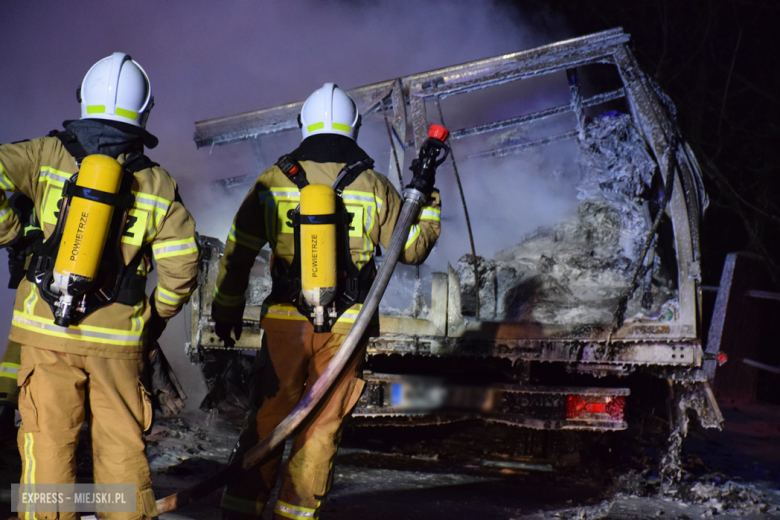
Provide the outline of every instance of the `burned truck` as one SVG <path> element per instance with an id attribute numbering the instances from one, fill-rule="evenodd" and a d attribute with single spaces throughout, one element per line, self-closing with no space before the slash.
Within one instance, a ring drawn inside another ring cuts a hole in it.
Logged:
<path id="1" fill-rule="evenodd" d="M 380 306 L 380 335 L 370 339 L 364 373 L 366 389 L 353 415 L 359 423 L 417 425 L 473 418 L 540 430 L 625 430 L 636 373 L 663 383 L 668 392 L 673 427 L 684 432 L 691 409 L 704 427 L 719 427 L 723 420 L 708 383 L 714 376 L 719 354 L 702 348 L 699 224 L 707 203 L 696 158 L 678 131 L 673 103 L 640 67 L 632 53 L 630 36 L 619 28 L 545 46 L 399 78 L 349 90 L 364 119 L 359 142 L 400 192 L 409 180 L 409 166 L 433 123 L 449 128 L 452 153 L 436 174 L 443 201 L 441 238 L 427 261 L 419 267 L 398 265 Z M 241 199 L 261 172 L 298 145 L 299 102 L 197 123 L 195 141 L 199 148 L 239 144 L 251 147 L 257 170 L 213 183 Z M 223 243 L 217 238 L 202 237 L 204 256 L 197 293 L 193 296 L 190 358 L 203 363 L 206 378 L 213 383 L 226 368 L 209 313 Z M 260 305 L 270 290 L 270 251 L 266 248 L 258 255 L 247 294 L 243 334 L 236 347 L 248 353 L 261 347 Z"/>

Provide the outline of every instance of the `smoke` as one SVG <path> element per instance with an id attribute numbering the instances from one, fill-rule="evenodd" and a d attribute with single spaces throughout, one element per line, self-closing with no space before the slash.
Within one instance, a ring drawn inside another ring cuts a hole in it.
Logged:
<path id="1" fill-rule="evenodd" d="M 129 2 L 86 0 L 77 4 L 58 2 L 20 2 L 4 5 L 0 61 L 0 143 L 42 136 L 65 120 L 80 116 L 75 91 L 91 64 L 116 50 L 127 52 L 143 66 L 151 80 L 156 103 L 147 128 L 160 138 L 160 146 L 148 153 L 177 179 L 183 199 L 197 221 L 200 232 L 225 240 L 229 224 L 249 185 L 228 191 L 210 184 L 212 180 L 260 172 L 249 142 L 197 151 L 192 140 L 195 122 L 301 100 L 322 84 L 332 80 L 345 89 L 541 45 L 570 36 L 561 22 L 547 19 L 543 31 L 527 25 L 513 9 L 501 3 L 480 0 L 295 2 L 193 0 L 186 2 L 147 0 Z M 465 162 L 461 169 L 474 213 L 489 216 L 475 227 L 478 253 L 487 254 L 492 250 L 487 238 L 504 224 L 490 221 L 490 207 L 508 203 L 507 192 L 546 185 L 534 172 L 550 169 L 537 160 L 535 164 L 520 164 L 514 171 L 502 172 L 506 186 L 486 186 Z M 10 330 L 14 292 L 1 288 L 0 337 Z M 459 195 L 450 188 L 446 188 L 444 219 L 459 220 Z M 547 207 L 541 198 L 523 202 L 530 214 L 550 213 L 551 218 L 565 210 Z M 165 339 L 183 343 L 182 324 L 169 326 Z M 298 136 L 292 131 L 278 141 L 283 153 L 295 146 Z M 379 170 L 386 173 L 389 157 L 386 147 L 375 156 Z M 446 259 L 458 259 L 449 253 L 468 252 L 459 239 L 458 251 L 446 251 Z M 0 284 L 5 287 L 8 274 L 1 273 Z M 279 156 L 268 154 L 268 166 Z M 445 256 L 436 252 L 431 260 Z"/>

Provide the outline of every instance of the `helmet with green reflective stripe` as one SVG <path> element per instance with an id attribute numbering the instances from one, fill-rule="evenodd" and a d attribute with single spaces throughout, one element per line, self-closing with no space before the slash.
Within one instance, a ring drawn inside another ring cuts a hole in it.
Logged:
<path id="1" fill-rule="evenodd" d="M 309 96 L 303 105 L 299 119 L 299 125 L 301 126 L 303 139 L 315 134 L 331 134 L 344 135 L 356 141 L 361 121 L 356 104 L 348 94 L 333 83 L 325 83 L 322 87 Z"/>
<path id="2" fill-rule="evenodd" d="M 149 78 L 141 66 L 125 53 L 116 52 L 94 64 L 87 73 L 78 92 L 78 99 L 81 104 L 81 119 L 106 119 L 125 123 L 144 128 L 150 111 L 154 103 Z"/>

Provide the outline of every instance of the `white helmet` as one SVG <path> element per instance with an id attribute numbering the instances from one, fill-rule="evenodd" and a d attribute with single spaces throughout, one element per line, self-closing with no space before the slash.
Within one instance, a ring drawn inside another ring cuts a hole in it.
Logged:
<path id="1" fill-rule="evenodd" d="M 81 119 L 103 119 L 121 122 L 144 128 L 150 111 L 154 104 L 149 78 L 141 66 L 125 53 L 117 52 L 99 61 L 92 66 L 85 76 L 78 92 L 78 99 L 81 104 Z"/>
<path id="2" fill-rule="evenodd" d="M 331 134 L 344 135 L 356 141 L 361 119 L 356 104 L 348 94 L 333 83 L 325 83 L 322 87 L 309 96 L 303 105 L 299 119 L 299 124 L 302 130 L 303 139 L 315 134 Z"/>

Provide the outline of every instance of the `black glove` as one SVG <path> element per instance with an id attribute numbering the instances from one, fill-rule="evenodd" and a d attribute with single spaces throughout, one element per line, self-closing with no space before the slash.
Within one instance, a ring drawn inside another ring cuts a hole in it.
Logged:
<path id="1" fill-rule="evenodd" d="M 8 261 L 10 276 L 8 288 L 17 288 L 20 282 L 25 275 L 27 258 L 36 251 L 40 250 L 44 239 L 43 231 L 40 228 L 32 226 L 28 226 L 23 229 L 12 243 L 7 248 L 9 257 Z"/>
<path id="2" fill-rule="evenodd" d="M 218 321 L 215 324 L 215 332 L 218 338 L 224 342 L 225 347 L 233 347 L 236 341 L 240 339 L 243 324 L 242 322 L 234 323 L 229 323 Z M 234 334 L 236 340 L 231 339 L 231 330 Z"/>
<path id="3" fill-rule="evenodd" d="M 23 228 L 23 229 L 17 237 L 7 248 L 9 252 L 9 255 L 14 255 L 23 259 L 24 259 L 35 251 L 37 246 L 43 242 L 44 238 L 43 231 L 38 227 L 29 225 Z"/>
<path id="4" fill-rule="evenodd" d="M 163 416 L 177 415 L 184 409 L 185 405 L 183 400 L 187 396 L 182 396 L 179 392 L 171 377 L 172 370 L 159 345 L 155 343 L 149 357 L 149 361 L 151 376 L 152 395 L 155 407 L 160 410 Z"/>
<path id="5" fill-rule="evenodd" d="M 147 335 L 147 341 L 149 345 L 156 343 L 161 336 L 167 325 L 167 320 L 161 318 L 157 311 L 156 307 L 154 303 L 155 295 L 152 295 L 151 302 L 151 307 L 152 315 L 146 325 Z"/>
<path id="6" fill-rule="evenodd" d="M 16 435 L 15 416 L 15 408 L 10 402 L 0 402 L 0 440 L 12 437 Z"/>
<path id="7" fill-rule="evenodd" d="M 429 197 L 433 189 L 437 167 L 441 165 L 450 153 L 450 149 L 445 143 L 448 137 L 449 133 L 445 128 L 436 125 L 432 125 L 429 134 L 429 138 L 425 140 L 420 150 L 418 157 L 413 160 L 410 169 L 413 173 L 413 177 L 411 183 L 405 188 L 416 190 Z M 442 151 L 444 152 L 440 158 L 439 156 Z"/>

